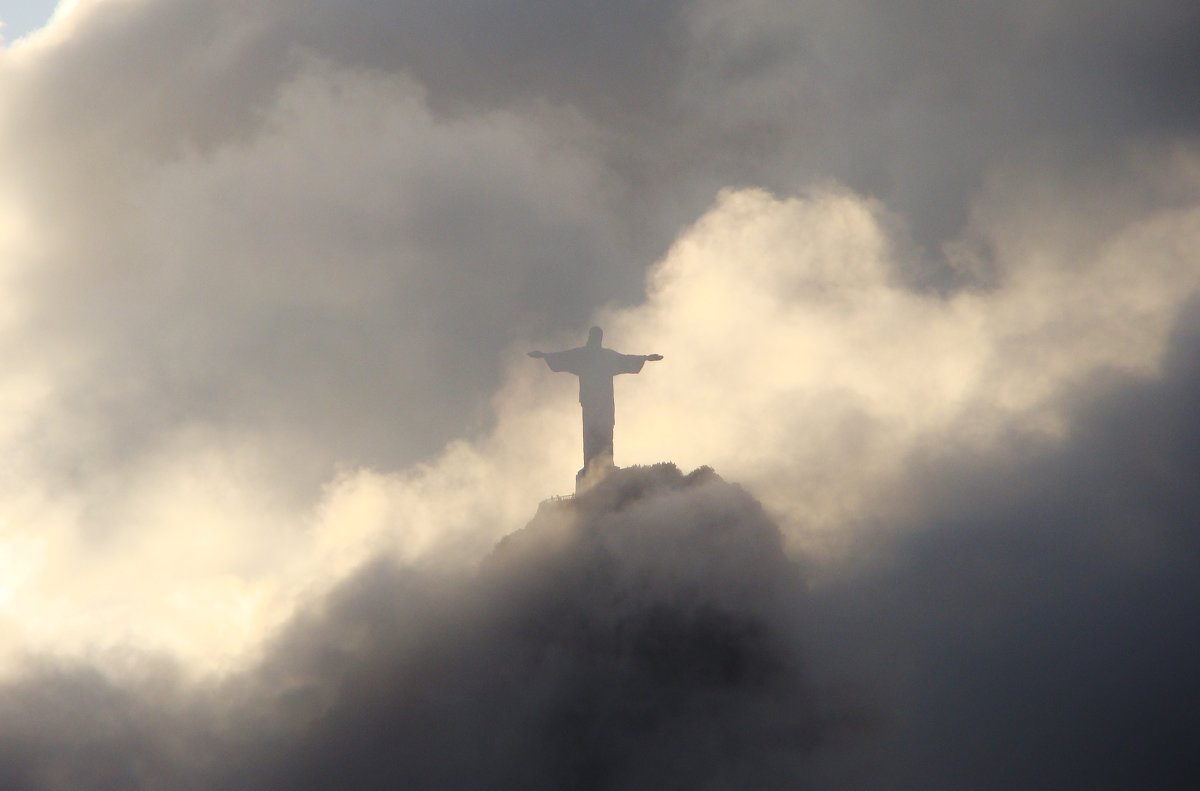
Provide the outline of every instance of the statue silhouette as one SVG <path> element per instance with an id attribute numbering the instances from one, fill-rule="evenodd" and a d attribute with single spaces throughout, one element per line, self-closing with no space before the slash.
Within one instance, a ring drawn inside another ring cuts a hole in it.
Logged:
<path id="1" fill-rule="evenodd" d="M 586 346 L 559 352 L 547 353 L 535 350 L 528 353 L 530 357 L 544 359 L 552 371 L 572 373 L 579 377 L 579 399 L 582 409 L 583 429 L 584 465 L 577 475 L 577 485 L 581 484 L 584 477 L 591 469 L 604 469 L 613 467 L 613 433 L 615 418 L 613 379 L 615 375 L 640 372 L 645 362 L 662 360 L 662 355 L 632 355 L 622 354 L 601 346 L 603 331 L 598 327 L 591 327 Z"/>

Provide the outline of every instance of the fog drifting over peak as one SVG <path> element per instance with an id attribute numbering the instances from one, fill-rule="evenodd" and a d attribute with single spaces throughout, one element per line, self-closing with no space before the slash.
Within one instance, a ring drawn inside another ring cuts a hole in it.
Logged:
<path id="1" fill-rule="evenodd" d="M 972 683 L 941 685 L 936 667 L 983 667 L 974 651 L 1031 641 L 1037 624 L 1062 624 L 1113 664 L 1081 662 L 1079 696 L 1108 677 L 1134 679 L 1110 699 L 1083 707 L 1101 724 L 1126 703 L 1151 711 L 1168 747 L 1179 732 L 1162 699 L 1195 700 L 1179 672 L 1195 647 L 1134 626 L 1187 624 L 1197 562 L 1194 532 L 1195 429 L 1200 172 L 1195 4 L 1000 3 L 973 10 L 919 0 L 817 7 L 761 0 L 635 4 L 229 2 L 225 0 L 85 0 L 63 5 L 50 26 L 0 50 L 0 497 L 0 666 L 14 700 L 65 662 L 132 701 L 128 722 L 192 738 L 190 679 L 251 677 L 275 636 L 367 565 L 450 584 L 529 518 L 541 498 L 570 491 L 580 455 L 574 383 L 523 357 L 528 348 L 571 348 L 598 322 L 610 347 L 667 358 L 617 389 L 616 462 L 710 465 L 762 503 L 823 603 L 809 631 L 832 665 L 895 648 L 913 670 L 907 677 L 862 660 L 857 681 L 883 701 L 915 688 L 939 703 L 928 715 L 902 715 L 876 743 L 879 787 L 922 787 L 921 750 L 997 700 Z M 144 661 L 180 678 L 178 709 L 146 712 Z M 1118 647 L 1139 640 L 1168 667 L 1157 686 L 1144 681 L 1145 664 Z M 1093 613 L 1112 609 L 1122 584 L 1135 585 L 1109 639 Z M 1060 776 L 1048 748 L 1028 775 L 994 775 L 1033 784 Z M 976 780 L 995 754 L 963 744 L 964 775 Z M 1058 720 L 1013 712 L 1011 735 L 1037 721 L 1070 731 L 1074 707 Z M 997 689 L 1019 688 L 1030 676 L 989 665 Z M 58 725 L 21 737 L 53 754 Z M 869 614 L 885 598 L 890 625 Z M 1112 744 L 1082 728 L 1083 744 Z"/>

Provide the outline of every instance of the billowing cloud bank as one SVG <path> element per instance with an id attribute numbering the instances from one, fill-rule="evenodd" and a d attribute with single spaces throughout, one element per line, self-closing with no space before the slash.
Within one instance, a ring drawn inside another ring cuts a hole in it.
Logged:
<path id="1" fill-rule="evenodd" d="M 574 501 L 545 503 L 529 526 L 505 538 L 474 573 L 433 575 L 385 561 L 368 564 L 287 628 L 254 671 L 196 687 L 166 667 L 145 664 L 120 684 L 77 664 L 44 665 L 0 698 L 0 780 L 11 789 L 138 788 L 314 789 L 346 784 L 363 789 L 398 787 L 588 788 L 1009 787 L 1049 782 L 1066 787 L 1186 787 L 1198 769 L 1190 740 L 1196 725 L 1196 559 L 1200 499 L 1187 481 L 1153 472 L 1129 481 L 1121 458 L 1141 447 L 1145 437 L 1109 425 L 1111 417 L 1171 406 L 1200 375 L 1192 360 L 1175 362 L 1165 386 L 1145 387 L 1097 405 L 1075 449 L 1037 454 L 1032 465 L 939 471 L 953 479 L 937 517 L 896 543 L 890 561 L 813 588 L 784 550 L 783 536 L 752 497 L 703 468 L 683 477 L 672 465 L 627 469 Z M 1191 480 L 1200 419 L 1194 406 L 1157 428 L 1161 461 Z M 1104 496 L 1064 497 L 1062 491 L 1103 492 Z"/>
<path id="2" fill-rule="evenodd" d="M 688 468 L 710 462 L 759 493 L 797 546 L 828 549 L 852 539 L 856 525 L 900 518 L 921 505 L 907 466 L 912 455 L 936 450 L 986 453 L 1011 432 L 1051 441 L 1063 439 L 1079 394 L 1100 371 L 1155 375 L 1173 319 L 1200 279 L 1189 252 L 1200 233 L 1200 213 L 1190 209 L 1130 222 L 1094 245 L 1089 258 L 1051 267 L 1054 240 L 1028 242 L 997 287 L 947 297 L 911 292 L 890 277 L 888 240 L 873 204 L 846 193 L 825 193 L 784 201 L 756 192 L 727 193 L 651 272 L 647 302 L 602 316 L 617 348 L 668 353 L 666 363 L 619 381 L 618 459 L 651 464 L 668 453 Z M 578 414 L 570 383 L 520 358 L 496 399 L 496 426 L 474 440 L 457 440 L 431 462 L 399 473 L 346 469 L 326 484 L 321 499 L 289 503 L 274 430 L 236 436 L 193 424 L 164 434 L 129 467 L 98 470 L 70 487 L 29 470 L 9 494 L 9 525 L 27 524 L 8 544 L 21 562 L 9 609 L 34 644 L 132 640 L 219 667 L 254 646 L 267 625 L 280 623 L 298 597 L 318 592 L 375 551 L 389 551 L 410 562 L 468 562 L 525 519 L 530 505 L 549 493 L 569 491 L 577 461 Z"/>
<path id="3" fill-rule="evenodd" d="M 545 504 L 528 527 L 504 539 L 477 573 L 456 579 L 432 578 L 385 563 L 371 564 L 287 630 L 254 673 L 203 691 L 184 693 L 166 674 L 132 694 L 76 669 L 42 673 L 0 703 L 5 745 L 35 745 L 3 757 L 0 773 L 6 788 L 398 788 L 575 788 L 676 786 L 720 788 L 746 784 L 789 787 L 817 747 L 862 723 L 818 700 L 802 661 L 800 608 L 804 590 L 798 570 L 785 556 L 780 533 L 752 497 L 704 469 L 683 477 L 672 465 L 624 470 L 574 501 Z M 46 728 L 58 728 L 54 753 L 45 750 Z"/>
<path id="4" fill-rule="evenodd" d="M 222 0 L 83 0 L 63 5 L 51 27 L 0 52 L 0 650 L 5 703 L 27 727 L 5 748 L 5 766 L 54 768 L 69 745 L 86 771 L 206 778 L 208 755 L 228 755 L 200 689 L 242 683 L 267 717 L 282 716 L 257 679 L 286 632 L 304 654 L 302 615 L 351 597 L 364 564 L 419 599 L 449 591 L 547 495 L 569 491 L 580 451 L 573 383 L 522 356 L 525 349 L 573 346 L 598 321 L 610 346 L 667 358 L 618 384 L 617 462 L 714 467 L 762 503 L 812 590 L 805 671 L 871 700 L 879 731 L 804 754 L 802 777 L 835 786 L 860 769 L 863 787 L 1113 784 L 1135 777 L 1187 777 L 1183 734 L 1192 733 L 1195 597 L 1196 295 L 1200 285 L 1200 118 L 1186 96 L 1196 82 L 1195 3 L 943 6 L 925 1 L 841 4 L 835 9 L 771 1 L 563 4 L 226 2 Z M 98 755 L 83 735 L 114 721 L 128 740 Z M 97 711 L 94 727 L 75 728 L 75 711 Z"/>

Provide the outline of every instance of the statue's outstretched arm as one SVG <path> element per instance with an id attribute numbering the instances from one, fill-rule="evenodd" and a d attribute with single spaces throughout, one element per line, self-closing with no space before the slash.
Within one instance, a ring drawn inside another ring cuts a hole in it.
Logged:
<path id="1" fill-rule="evenodd" d="M 665 358 L 660 354 L 651 354 L 649 355 L 644 355 L 644 359 L 647 361 L 660 361 Z"/>

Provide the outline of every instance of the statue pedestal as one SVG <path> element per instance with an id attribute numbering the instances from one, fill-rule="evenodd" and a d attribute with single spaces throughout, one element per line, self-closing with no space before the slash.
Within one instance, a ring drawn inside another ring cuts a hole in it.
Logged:
<path id="1" fill-rule="evenodd" d="M 594 459 L 586 466 L 578 471 L 576 475 L 576 485 L 575 490 L 577 495 L 589 490 L 617 468 L 612 461 L 611 457 Z"/>

